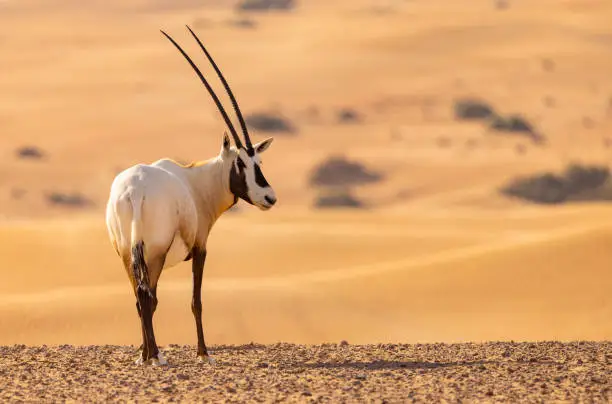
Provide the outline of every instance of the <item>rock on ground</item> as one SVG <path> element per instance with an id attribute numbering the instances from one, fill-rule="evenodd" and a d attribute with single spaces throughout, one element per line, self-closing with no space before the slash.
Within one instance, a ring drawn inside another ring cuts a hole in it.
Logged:
<path id="1" fill-rule="evenodd" d="M 228 346 L 211 347 L 211 354 L 216 360 L 216 366 L 197 362 L 194 347 L 173 345 L 161 348 L 170 364 L 160 367 L 144 367 L 133 364 L 138 352 L 134 346 L 50 346 L 34 347 L 21 345 L 0 347 L 0 402 L 51 402 L 72 400 L 94 402 L 121 401 L 154 401 L 311 402 L 468 402 L 608 402 L 612 400 L 612 342 L 573 342 L 454 344 L 421 344 L 409 345 L 387 344 L 357 346 L 344 343 L 311 346 L 288 344 Z"/>

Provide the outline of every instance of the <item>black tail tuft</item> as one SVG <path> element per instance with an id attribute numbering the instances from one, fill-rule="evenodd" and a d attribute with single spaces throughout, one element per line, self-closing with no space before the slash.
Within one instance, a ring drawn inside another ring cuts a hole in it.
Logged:
<path id="1" fill-rule="evenodd" d="M 132 269 L 134 278 L 137 285 L 137 292 L 138 296 L 149 295 L 152 299 L 154 296 L 150 288 L 149 276 L 144 254 L 144 241 L 138 241 L 132 248 Z"/>

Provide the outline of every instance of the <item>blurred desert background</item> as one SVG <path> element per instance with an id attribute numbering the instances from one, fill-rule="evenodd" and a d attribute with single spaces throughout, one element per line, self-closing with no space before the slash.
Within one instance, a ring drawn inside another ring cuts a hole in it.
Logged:
<path id="1" fill-rule="evenodd" d="M 167 157 L 186 162 L 208 158 L 219 152 L 224 123 L 205 89 L 178 51 L 158 31 L 163 28 L 183 46 L 205 73 L 229 109 L 229 99 L 184 24 L 190 24 L 220 65 L 246 114 L 254 142 L 274 135 L 263 169 L 280 202 L 266 213 L 242 202 L 219 220 L 211 235 L 203 287 L 204 333 L 208 344 L 348 341 L 352 343 L 511 340 L 612 339 L 612 188 L 608 170 L 612 153 L 612 3 L 607 1 L 352 0 L 281 2 L 280 9 L 256 10 L 233 1 L 191 0 L 0 1 L 0 324 L 0 344 L 140 344 L 140 326 L 128 280 L 105 232 L 104 208 L 113 177 L 128 166 Z M 196 344 L 195 326 L 191 311 L 191 265 L 184 263 L 162 274 L 154 323 L 158 344 Z"/>

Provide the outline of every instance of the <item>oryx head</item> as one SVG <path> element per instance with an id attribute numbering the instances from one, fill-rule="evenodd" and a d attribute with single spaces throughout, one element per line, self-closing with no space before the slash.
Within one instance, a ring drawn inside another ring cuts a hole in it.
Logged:
<path id="1" fill-rule="evenodd" d="M 240 123 L 245 143 L 243 144 L 237 132 L 217 96 L 201 72 L 191 59 L 177 43 L 165 32 L 161 31 L 174 45 L 188 61 L 207 89 L 224 119 L 234 140 L 236 148 L 231 147 L 229 137 L 224 133 L 221 153 L 223 157 L 231 159 L 231 167 L 229 173 L 230 190 L 236 199 L 240 198 L 264 210 L 270 209 L 276 202 L 275 192 L 265 178 L 261 168 L 261 155 L 272 143 L 273 137 L 252 145 L 245 122 L 236 100 L 226 80 L 211 56 L 191 28 L 187 25 L 187 28 L 196 40 L 215 70 L 230 98 L 235 112 Z"/>

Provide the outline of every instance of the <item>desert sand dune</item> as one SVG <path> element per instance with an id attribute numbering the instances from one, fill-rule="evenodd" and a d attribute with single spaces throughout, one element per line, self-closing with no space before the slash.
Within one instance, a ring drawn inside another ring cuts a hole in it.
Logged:
<path id="1" fill-rule="evenodd" d="M 549 171 L 558 172 L 574 161 L 609 167 L 612 139 L 612 63 L 609 53 L 612 34 L 612 4 L 605 2 L 511 1 L 506 9 L 491 1 L 452 2 L 446 1 L 300 1 L 294 11 L 261 13 L 237 12 L 234 4 L 213 2 L 28 1 L 0 2 L 0 125 L 2 141 L 0 168 L 0 344 L 139 345 L 140 327 L 127 277 L 109 242 L 104 225 L 104 208 L 113 177 L 127 166 L 166 157 L 188 162 L 212 157 L 220 149 L 224 124 L 197 78 L 159 31 L 163 28 L 188 50 L 220 89 L 183 24 L 190 24 L 202 38 L 228 78 L 246 114 L 263 112 L 280 115 L 296 128 L 292 133 L 251 130 L 253 139 L 275 136 L 263 168 L 280 201 L 269 213 L 242 204 L 219 220 L 211 235 L 203 287 L 204 331 L 208 345 L 286 342 L 312 344 L 345 340 L 361 344 L 516 340 L 610 340 L 612 336 L 612 207 L 601 201 L 545 206 L 503 196 L 498 189 L 515 177 Z M 154 324 L 159 345 L 196 343 L 191 309 L 191 263 L 183 263 L 162 275 Z M 366 209 L 318 209 L 313 206 L 322 189 L 310 182 L 316 168 L 332 156 L 345 156 L 379 175 L 381 180 L 351 188 Z M 499 133 L 483 122 L 456 120 L 453 110 L 456 99 L 481 99 L 501 115 L 523 115 L 546 140 L 540 145 L 524 134 Z M 341 122 L 340 110 L 351 109 L 359 118 L 354 122 Z M 18 155 L 22 147 L 36 148 L 40 157 Z"/>
<path id="2" fill-rule="evenodd" d="M 495 339 L 607 339 L 612 331 L 606 319 L 612 308 L 607 296 L 607 263 L 599 257 L 605 250 L 612 223 L 601 220 L 580 221 L 575 212 L 564 213 L 561 208 L 556 216 L 566 219 L 553 226 L 554 215 L 542 213 L 540 228 L 534 228 L 534 219 L 515 219 L 513 228 L 495 233 L 497 218 L 446 220 L 450 233 L 425 231 L 423 218 L 397 217 L 395 222 L 370 222 L 369 213 L 345 214 L 343 220 L 336 219 L 340 230 L 359 225 L 370 230 L 350 237 L 334 232 L 334 223 L 329 219 L 326 228 L 296 223 L 292 239 L 301 249 L 286 246 L 271 256 L 266 245 L 285 245 L 288 217 L 268 222 L 257 215 L 237 215 L 219 223 L 213 240 L 204 283 L 204 309 L 209 340 L 230 343 L 292 341 L 316 343 L 346 338 L 356 342 L 409 340 L 429 342 L 438 340 L 461 341 Z M 5 283 L 0 310 L 12 326 L 0 339 L 4 343 L 133 343 L 137 326 L 133 298 L 123 269 L 112 254 L 104 254 L 108 249 L 103 226 L 86 217 L 65 228 L 59 220 L 47 224 L 48 233 L 38 230 L 36 243 L 50 248 L 25 259 L 22 248 L 32 239 L 28 231 L 10 229 L 13 246 L 2 255 L 20 266 L 20 271 L 11 277 L 12 284 Z M 160 306 L 155 316 L 161 342 L 193 343 L 193 324 L 189 306 L 191 285 L 189 264 L 183 264 L 165 273 L 160 282 Z M 237 229 L 251 228 L 240 233 L 246 246 L 241 256 L 259 264 L 253 269 L 236 263 L 238 258 L 230 254 Z M 65 267 L 49 271 L 43 260 L 63 259 Z M 603 217 L 609 208 L 591 206 L 592 215 Z M 457 225 L 469 228 L 462 236 L 453 231 Z"/>

